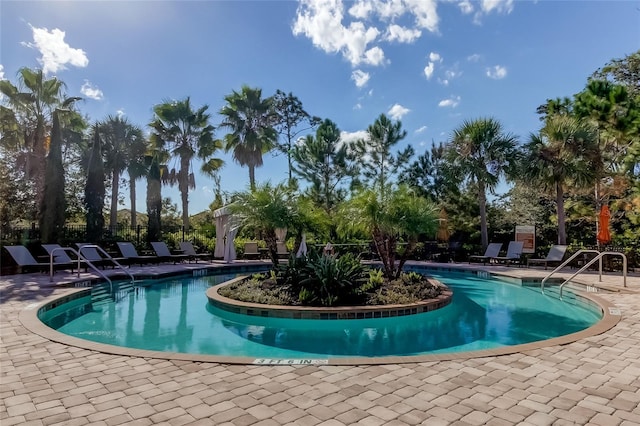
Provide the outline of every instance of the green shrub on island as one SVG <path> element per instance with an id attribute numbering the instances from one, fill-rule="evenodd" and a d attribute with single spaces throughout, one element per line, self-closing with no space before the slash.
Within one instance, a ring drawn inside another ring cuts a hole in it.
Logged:
<path id="1" fill-rule="evenodd" d="M 249 279 L 221 288 L 219 292 L 222 296 L 245 302 L 279 305 L 306 306 L 359 306 L 415 303 L 423 300 L 437 297 L 442 291 L 442 287 L 429 281 L 426 277 L 415 272 L 401 273 L 398 279 L 388 280 L 380 269 L 362 265 L 359 258 L 350 253 L 340 257 L 319 255 L 312 255 L 308 258 L 290 257 L 288 263 L 280 265 L 267 273 L 253 274 Z"/>

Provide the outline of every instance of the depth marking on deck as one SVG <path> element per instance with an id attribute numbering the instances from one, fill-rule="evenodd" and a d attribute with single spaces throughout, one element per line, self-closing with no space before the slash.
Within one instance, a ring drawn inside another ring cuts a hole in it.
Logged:
<path id="1" fill-rule="evenodd" d="M 255 359 L 252 363 L 256 365 L 327 365 L 329 360 L 325 359 Z"/>
<path id="2" fill-rule="evenodd" d="M 620 316 L 621 314 L 621 312 L 619 308 L 613 307 L 609 307 L 609 314 L 611 315 Z"/>

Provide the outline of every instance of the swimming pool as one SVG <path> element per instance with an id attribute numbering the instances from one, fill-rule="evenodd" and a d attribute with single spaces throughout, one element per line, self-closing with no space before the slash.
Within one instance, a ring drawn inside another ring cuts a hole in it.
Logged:
<path id="1" fill-rule="evenodd" d="M 602 314 L 597 310 L 563 302 L 530 289 L 492 279 L 483 279 L 472 273 L 428 272 L 451 288 L 454 294 L 451 304 L 439 310 L 410 316 L 355 320 L 296 320 L 239 315 L 218 309 L 209 304 L 205 292 L 211 286 L 230 279 L 240 274 L 230 274 L 193 277 L 177 277 L 152 281 L 114 303 L 92 304 L 88 295 L 40 313 L 41 320 L 50 327 L 67 335 L 109 345 L 153 351 L 252 358 L 257 360 L 272 359 L 322 359 L 349 357 L 390 357 L 453 353 L 492 349 L 549 339 L 584 330 L 600 320 Z"/>

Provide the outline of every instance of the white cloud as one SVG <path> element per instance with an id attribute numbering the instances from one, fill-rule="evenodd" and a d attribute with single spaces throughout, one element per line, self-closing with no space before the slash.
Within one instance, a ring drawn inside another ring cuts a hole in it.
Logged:
<path id="1" fill-rule="evenodd" d="M 424 68 L 424 74 L 429 81 L 432 77 L 435 70 L 435 63 L 442 63 L 443 59 L 439 53 L 435 52 L 430 52 L 429 55 L 429 61 L 428 65 Z"/>
<path id="2" fill-rule="evenodd" d="M 116 115 L 120 118 L 124 117 L 126 114 L 123 108 L 121 108 L 116 111 Z"/>
<path id="3" fill-rule="evenodd" d="M 481 0 L 480 3 L 482 11 L 487 14 L 495 11 L 499 13 L 505 13 L 509 14 L 513 9 L 513 0 Z"/>
<path id="4" fill-rule="evenodd" d="M 374 90 L 372 89 L 370 89 L 368 93 L 368 94 L 370 97 L 373 96 Z"/>
<path id="5" fill-rule="evenodd" d="M 424 69 L 424 73 L 426 77 L 428 80 L 431 79 L 432 76 L 434 71 L 434 64 L 433 62 L 429 62 L 429 63 Z"/>
<path id="6" fill-rule="evenodd" d="M 390 61 L 385 61 L 385 58 L 383 50 L 377 46 L 365 51 L 365 59 L 366 57 L 365 63 L 375 66 L 381 65 Z"/>
<path id="7" fill-rule="evenodd" d="M 343 143 L 349 143 L 354 142 L 358 140 L 365 139 L 366 141 L 369 137 L 368 133 L 365 129 L 360 131 L 353 132 L 341 131 L 340 137 L 340 141 Z"/>
<path id="8" fill-rule="evenodd" d="M 426 29 L 431 32 L 436 33 L 438 32 L 439 17 L 437 13 L 437 0 L 405 0 L 404 2 L 408 7 L 410 11 L 415 17 L 415 22 L 418 27 Z"/>
<path id="9" fill-rule="evenodd" d="M 473 4 L 468 0 L 464 0 L 457 4 L 463 14 L 471 14 L 474 10 Z"/>
<path id="10" fill-rule="evenodd" d="M 422 133 L 427 130 L 428 127 L 425 125 L 415 130 L 415 133 L 418 134 Z"/>
<path id="11" fill-rule="evenodd" d="M 3 80 L 4 78 L 4 68 L 2 64 L 0 64 L 0 80 Z"/>
<path id="12" fill-rule="evenodd" d="M 359 0 L 352 4 L 345 17 L 345 8 L 343 0 L 299 0 L 296 16 L 292 26 L 293 35 L 303 35 L 311 40 L 314 46 L 328 53 L 339 53 L 355 67 L 363 64 L 378 66 L 386 63 L 383 51 L 379 44 L 384 41 L 413 42 L 422 35 L 422 28 L 437 33 L 439 20 L 436 0 Z M 405 15 L 414 17 L 414 27 L 401 26 L 393 23 L 395 19 L 399 19 Z M 377 22 L 391 22 L 386 30 L 382 31 L 372 24 L 365 25 L 364 21 L 371 22 L 375 17 Z"/>
<path id="13" fill-rule="evenodd" d="M 467 57 L 467 61 L 472 62 L 477 62 L 481 59 L 481 55 L 477 54 L 473 54 Z"/>
<path id="14" fill-rule="evenodd" d="M 353 6 L 347 12 L 352 16 L 359 19 L 367 19 L 373 10 L 373 2 L 360 0 L 355 2 Z"/>
<path id="15" fill-rule="evenodd" d="M 487 68 L 486 73 L 486 74 L 489 78 L 496 79 L 496 80 L 505 78 L 507 75 L 507 70 L 506 68 L 499 65 L 489 68 Z"/>
<path id="16" fill-rule="evenodd" d="M 87 80 L 86 79 L 83 85 L 82 85 L 80 90 L 82 94 L 91 99 L 98 100 L 102 100 L 103 98 L 103 92 L 97 87 L 93 85 Z"/>
<path id="17" fill-rule="evenodd" d="M 64 40 L 66 33 L 56 28 L 50 31 L 46 28 L 37 28 L 30 25 L 32 31 L 34 43 L 23 42 L 22 44 L 28 47 L 38 50 L 42 56 L 37 60 L 43 65 L 43 74 L 56 73 L 57 71 L 66 69 L 66 65 L 70 65 L 78 67 L 86 67 L 89 61 L 84 50 L 70 47 Z"/>
<path id="18" fill-rule="evenodd" d="M 443 59 L 439 53 L 435 52 L 430 52 L 429 56 L 429 60 L 432 62 L 440 62 L 440 64 L 443 60 Z"/>
<path id="19" fill-rule="evenodd" d="M 457 78 L 462 75 L 462 72 L 457 71 L 452 69 L 444 71 L 444 78 L 439 78 L 438 81 L 441 85 L 448 86 L 451 80 Z"/>
<path id="20" fill-rule="evenodd" d="M 460 96 L 451 96 L 450 98 L 441 100 L 438 104 L 439 107 L 449 107 L 454 108 L 458 106 L 461 100 Z"/>
<path id="21" fill-rule="evenodd" d="M 389 109 L 388 114 L 392 119 L 396 120 L 400 120 L 403 116 L 410 112 L 410 109 L 404 107 L 399 104 L 395 104 Z"/>
<path id="22" fill-rule="evenodd" d="M 366 85 L 370 78 L 370 74 L 359 69 L 352 72 L 351 78 L 355 83 L 358 88 L 360 88 Z"/>
<path id="23" fill-rule="evenodd" d="M 292 30 L 294 35 L 303 35 L 309 38 L 315 46 L 328 53 L 340 53 L 354 66 L 364 63 L 374 65 L 379 65 L 381 49 L 373 52 L 367 47 L 379 36 L 379 30 L 374 27 L 367 27 L 361 22 L 351 22 L 348 27 L 343 25 L 343 3 L 339 0 L 303 0 L 298 4 L 297 15 Z"/>
<path id="24" fill-rule="evenodd" d="M 359 103 L 357 103 L 353 108 L 354 110 L 358 110 L 362 109 L 362 105 Z"/>
<path id="25" fill-rule="evenodd" d="M 513 0 L 480 0 L 480 10 L 476 11 L 473 16 L 473 22 L 478 25 L 481 24 L 482 17 L 489 14 L 493 12 L 499 13 L 508 14 L 513 10 L 514 4 Z M 468 14 L 473 12 L 473 7 L 467 8 L 461 7 L 462 12 Z"/>
<path id="26" fill-rule="evenodd" d="M 389 41 L 397 41 L 401 43 L 411 43 L 420 37 L 422 33 L 419 29 L 412 29 L 404 27 L 394 24 L 393 24 L 388 27 L 385 39 Z"/>

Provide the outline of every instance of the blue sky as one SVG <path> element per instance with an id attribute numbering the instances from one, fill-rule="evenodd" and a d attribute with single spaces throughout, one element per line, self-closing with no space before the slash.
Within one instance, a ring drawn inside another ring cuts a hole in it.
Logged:
<path id="1" fill-rule="evenodd" d="M 434 142 L 447 141 L 452 131 L 466 119 L 492 116 L 523 141 L 541 126 L 534 110 L 548 98 L 571 96 L 584 88 L 587 77 L 612 59 L 624 57 L 640 48 L 640 1 L 536 1 L 486 0 L 482 1 L 384 0 L 345 2 L 334 0 L 272 1 L 0 1 L 0 77 L 15 81 L 19 67 L 39 67 L 67 83 L 67 95 L 84 97 L 78 106 L 92 121 L 104 119 L 109 114 L 123 114 L 133 123 L 146 129 L 154 104 L 190 96 L 194 106 L 209 105 L 213 125 L 218 126 L 225 95 L 246 85 L 262 88 L 265 97 L 279 89 L 296 95 L 310 114 L 333 120 L 344 133 L 344 140 L 361 136 L 382 112 L 401 121 L 408 135 L 398 148 L 411 144 L 420 155 Z M 220 175 L 223 191 L 244 190 L 248 185 L 248 170 L 235 164 L 229 154 L 219 154 L 227 162 Z M 257 169 L 257 181 L 279 182 L 287 177 L 286 159 L 266 154 L 264 167 Z M 213 199 L 211 178 L 196 175 L 197 189 L 190 194 L 190 213 L 202 212 Z M 162 192 L 179 205 L 178 189 L 165 187 Z M 145 211 L 144 184 L 139 184 L 139 210 Z"/>

